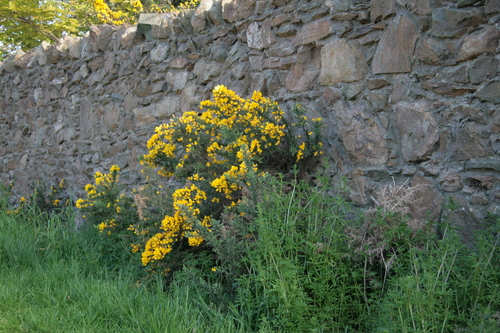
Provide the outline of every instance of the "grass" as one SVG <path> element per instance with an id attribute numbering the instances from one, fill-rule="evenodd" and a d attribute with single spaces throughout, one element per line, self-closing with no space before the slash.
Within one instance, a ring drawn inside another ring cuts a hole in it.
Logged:
<path id="1" fill-rule="evenodd" d="M 153 275 L 146 279 L 139 259 L 126 254 L 113 256 L 97 232 L 76 230 L 71 209 L 55 214 L 43 213 L 28 204 L 15 214 L 7 212 L 7 201 L 0 196 L 0 332 L 302 332 L 471 332 L 496 333 L 500 331 L 500 217 L 491 216 L 485 220 L 485 228 L 472 245 L 465 245 L 444 218 L 440 238 L 429 228 L 415 229 L 403 213 L 382 207 L 357 216 L 351 205 L 339 196 L 328 195 L 328 188 L 313 188 L 302 182 L 291 182 L 269 177 L 251 180 L 256 193 L 249 193 L 245 205 L 238 206 L 244 214 L 219 222 L 219 228 L 226 228 L 231 234 L 227 237 L 213 225 L 213 239 L 206 238 L 211 247 L 209 253 L 198 252 L 189 259 L 184 258 L 183 265 L 168 283 Z M 217 272 L 213 271 L 213 253 L 218 255 Z"/>
<path id="2" fill-rule="evenodd" d="M 163 281 L 155 281 L 145 286 L 137 286 L 137 277 L 133 270 L 111 271 L 102 266 L 99 260 L 99 253 L 94 252 L 91 240 L 85 240 L 73 228 L 67 217 L 51 217 L 26 214 L 14 216 L 0 211 L 0 332 L 182 332 L 237 332 L 232 319 L 219 313 L 206 304 L 194 288 L 188 286 L 167 292 L 163 291 Z"/>

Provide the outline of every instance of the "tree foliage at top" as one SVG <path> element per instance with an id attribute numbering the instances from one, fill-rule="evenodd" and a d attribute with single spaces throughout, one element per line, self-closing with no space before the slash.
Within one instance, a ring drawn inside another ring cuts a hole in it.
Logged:
<path id="1" fill-rule="evenodd" d="M 48 41 L 57 42 L 64 32 L 70 35 L 76 35 L 85 29 L 88 24 L 93 24 L 92 5 L 91 1 L 79 0 L 67 0 L 63 1 L 51 0 L 0 0 L 0 42 L 10 49 L 29 49 L 37 46 L 42 41 Z"/>
<path id="2" fill-rule="evenodd" d="M 110 24 L 119 25 L 125 23 L 135 24 L 140 12 L 164 12 L 179 9 L 192 8 L 198 4 L 200 0 L 72 0 L 0 0 L 0 61 L 2 56 L 14 50 L 19 49 L 27 50 L 37 46 L 43 41 L 47 41 L 57 43 L 63 34 L 72 35 L 82 35 L 92 24 Z"/>

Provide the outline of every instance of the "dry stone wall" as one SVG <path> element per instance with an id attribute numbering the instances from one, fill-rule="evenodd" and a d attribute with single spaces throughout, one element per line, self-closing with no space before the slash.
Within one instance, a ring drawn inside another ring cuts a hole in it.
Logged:
<path id="1" fill-rule="evenodd" d="M 29 184 L 40 179 L 49 182 L 65 178 L 76 196 L 95 173 L 116 164 L 124 169 L 124 180 L 130 184 L 139 183 L 140 167 L 138 159 L 146 150 L 145 144 L 156 126 L 187 110 L 196 110 L 200 101 L 210 98 L 211 89 L 222 83 L 246 98 L 255 89 L 279 102 L 286 112 L 296 103 L 302 104 L 312 117 L 324 118 L 325 155 L 333 162 L 329 173 L 336 184 L 344 177 L 350 188 L 349 199 L 360 205 L 369 205 L 376 199 L 375 189 L 389 182 L 410 182 L 412 186 L 423 185 L 419 207 L 412 207 L 414 214 L 440 216 L 442 204 L 451 197 L 464 207 L 454 218 L 463 229 L 471 231 L 479 225 L 486 211 L 500 212 L 500 79 L 499 74 L 500 0 L 265 0 L 202 0 L 198 9 L 182 14 L 143 15 L 138 26 L 93 26 L 84 38 L 64 37 L 58 45 L 43 44 L 29 52 L 12 54 L 0 67 L 0 173 L 5 181 L 15 180 L 19 193 L 29 191 Z"/>

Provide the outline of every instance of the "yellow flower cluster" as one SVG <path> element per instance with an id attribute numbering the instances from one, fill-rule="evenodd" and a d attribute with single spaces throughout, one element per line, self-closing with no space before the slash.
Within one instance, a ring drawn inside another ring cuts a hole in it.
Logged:
<path id="1" fill-rule="evenodd" d="M 139 13 L 143 11 L 143 6 L 140 0 L 125 0 L 120 2 L 120 10 L 114 10 L 109 7 L 105 0 L 93 0 L 94 8 L 97 14 L 98 19 L 103 23 L 118 25 L 120 25 L 126 22 L 134 23 L 139 14 Z M 112 3 L 114 1 L 109 1 Z"/>
<path id="2" fill-rule="evenodd" d="M 163 259 L 166 255 L 172 251 L 173 244 L 183 238 L 187 237 L 189 246 L 198 246 L 203 242 L 203 238 L 199 235 L 199 231 L 193 229 L 193 226 L 190 220 L 199 218 L 200 212 L 199 206 L 207 199 L 206 193 L 193 184 L 190 187 L 178 189 L 174 192 L 172 196 L 174 200 L 173 204 L 174 212 L 173 216 L 165 216 L 159 228 L 163 231 L 155 235 L 146 242 L 145 249 L 142 255 L 142 261 L 143 265 L 148 265 L 151 261 Z M 205 216 L 201 222 L 202 226 L 209 228 L 210 216 Z"/>
<path id="3" fill-rule="evenodd" d="M 254 92 L 250 100 L 245 100 L 232 91 L 221 85 L 216 87 L 213 91 L 213 101 L 208 100 L 201 103 L 201 107 L 206 110 L 200 114 L 193 112 L 185 112 L 182 117 L 171 119 L 170 123 L 158 126 L 147 144 L 149 152 L 143 158 L 141 163 L 152 167 L 161 167 L 159 173 L 164 176 L 171 176 L 178 173 L 186 166 L 187 162 L 203 162 L 206 166 L 231 164 L 234 160 L 242 161 L 241 147 L 246 144 L 250 149 L 251 158 L 263 154 L 263 149 L 279 145 L 284 134 L 285 126 L 282 122 L 283 111 L 278 107 L 277 103 L 263 97 L 260 91 Z"/>

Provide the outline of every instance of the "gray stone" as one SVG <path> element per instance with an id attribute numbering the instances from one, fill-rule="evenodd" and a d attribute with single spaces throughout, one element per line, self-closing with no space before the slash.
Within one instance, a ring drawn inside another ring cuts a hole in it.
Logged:
<path id="1" fill-rule="evenodd" d="M 465 169 L 485 169 L 494 170 L 500 172 L 500 157 L 498 156 L 489 156 L 491 157 L 476 158 L 472 158 L 469 160 L 465 162 Z"/>
<path id="2" fill-rule="evenodd" d="M 35 49 L 35 58 L 38 62 L 41 67 L 47 63 L 47 59 L 46 50 L 49 48 L 50 44 L 44 41 Z"/>
<path id="3" fill-rule="evenodd" d="M 176 92 L 183 89 L 186 85 L 188 80 L 188 75 L 190 74 L 186 71 L 174 71 L 172 70 L 166 73 L 166 81 L 171 88 Z"/>
<path id="4" fill-rule="evenodd" d="M 380 111 L 385 109 L 387 106 L 388 98 L 387 94 L 385 94 L 371 91 L 366 93 L 365 94 L 365 99 L 370 102 L 374 110 Z"/>
<path id="5" fill-rule="evenodd" d="M 477 9 L 457 9 L 444 7 L 434 10 L 432 13 L 432 29 L 430 30 L 430 34 L 435 37 L 442 38 L 456 38 L 461 36 L 466 33 L 469 26 L 477 26 L 478 24 L 485 23 L 484 13 Z"/>
<path id="6" fill-rule="evenodd" d="M 16 50 L 11 54 L 7 57 L 5 59 L 2 64 L 2 69 L 9 72 L 14 72 L 16 69 L 16 62 L 23 57 L 26 53 L 21 50 Z"/>
<path id="7" fill-rule="evenodd" d="M 397 15 L 390 24 L 382 36 L 372 62 L 372 70 L 374 74 L 385 73 L 399 73 L 410 72 L 412 68 L 412 58 L 413 52 L 418 35 L 418 28 L 406 15 Z"/>
<path id="8" fill-rule="evenodd" d="M 362 90 L 363 89 L 363 85 L 359 83 L 353 83 L 348 85 L 344 88 L 343 93 L 344 97 L 348 100 L 354 99 Z"/>
<path id="9" fill-rule="evenodd" d="M 469 77 L 467 74 L 467 66 L 464 65 L 457 68 L 453 68 L 448 74 L 448 78 L 452 81 L 460 83 L 468 83 L 470 82 Z"/>
<path id="10" fill-rule="evenodd" d="M 461 179 L 461 175 L 457 172 L 453 170 L 445 170 L 440 173 L 437 180 L 441 185 L 441 188 L 443 191 L 452 192 L 458 191 L 462 186 Z"/>
<path id="11" fill-rule="evenodd" d="M 117 28 L 116 26 L 110 25 L 104 25 L 100 27 L 100 31 L 98 35 L 97 36 L 96 45 L 98 49 L 98 50 L 105 51 L 110 50 L 110 48 L 113 44 L 112 43 L 113 34 L 116 32 Z"/>
<path id="12" fill-rule="evenodd" d="M 180 110 L 180 105 L 181 97 L 178 95 L 174 95 L 172 96 L 168 96 L 160 102 L 155 105 L 155 109 L 154 114 L 158 119 L 167 119 L 171 118 L 174 114 Z"/>
<path id="13" fill-rule="evenodd" d="M 429 158 L 430 154 L 434 151 L 435 146 L 439 139 L 438 126 L 430 111 L 431 107 L 430 103 L 426 100 L 418 100 L 414 102 L 399 102 L 395 107 L 395 125 L 397 129 L 402 157 L 405 162 L 416 161 L 421 161 Z"/>
<path id="14" fill-rule="evenodd" d="M 254 22 L 248 27 L 247 32 L 247 42 L 249 47 L 253 49 L 261 50 L 269 47 L 274 41 L 274 37 L 271 32 L 272 20 L 266 20 L 260 27 L 258 23 Z"/>
<path id="15" fill-rule="evenodd" d="M 368 70 L 365 57 L 357 43 L 341 39 L 337 39 L 330 43 L 325 45 L 321 50 L 321 62 L 320 85 L 332 85 L 341 82 L 352 82 L 362 79 L 366 74 Z"/>
<path id="16" fill-rule="evenodd" d="M 145 38 L 149 40 L 155 39 L 152 33 L 154 26 L 161 27 L 165 28 L 168 27 L 176 16 L 176 13 L 141 13 L 139 18 L 135 35 L 133 40 L 140 40 L 141 38 Z M 160 37 L 157 34 L 156 37 Z"/>
<path id="17" fill-rule="evenodd" d="M 500 81 L 494 81 L 487 84 L 487 85 L 477 92 L 476 91 L 476 96 L 480 98 L 481 100 L 488 101 L 494 103 L 500 103 Z"/>
<path id="18" fill-rule="evenodd" d="M 150 58 L 153 63 L 158 63 L 162 62 L 167 58 L 169 50 L 170 50 L 169 44 L 165 43 L 163 43 L 158 45 L 150 51 Z"/>
<path id="19" fill-rule="evenodd" d="M 482 157 L 486 155 L 485 151 L 480 143 L 479 139 L 479 135 L 472 130 L 469 123 L 466 127 L 459 128 L 454 131 L 453 139 L 450 143 L 448 147 L 448 151 L 451 155 L 451 158 L 454 160 L 462 161 L 477 157 Z"/>
<path id="20" fill-rule="evenodd" d="M 156 121 L 156 107 L 153 103 L 149 105 L 144 107 L 137 107 L 132 109 L 133 112 L 138 125 L 140 126 L 152 123 Z"/>
<path id="21" fill-rule="evenodd" d="M 457 61 L 463 61 L 475 58 L 479 55 L 485 53 L 494 53 L 499 45 L 500 31 L 493 26 L 488 26 L 480 31 L 472 34 L 465 37 L 459 48 L 458 52 Z"/>
<path id="22" fill-rule="evenodd" d="M 472 84 L 480 84 L 493 78 L 497 76 L 499 65 L 499 60 L 493 57 L 483 57 L 476 60 L 472 65 L 469 70 L 470 80 Z"/>
<path id="23" fill-rule="evenodd" d="M 132 45 L 133 39 L 137 31 L 137 27 L 135 26 L 131 26 L 133 27 L 129 27 L 124 30 L 121 36 L 121 46 L 127 48 L 125 47 L 129 47 Z"/>
<path id="24" fill-rule="evenodd" d="M 95 115 L 93 112 L 93 107 L 92 102 L 87 98 L 89 97 L 85 97 L 80 100 L 80 137 L 83 139 L 89 139 L 94 137 L 95 129 L 96 131 L 96 126 L 94 126 L 95 122 Z"/>
<path id="25" fill-rule="evenodd" d="M 485 3 L 485 13 L 488 14 L 496 13 L 500 12 L 500 0 L 486 0 Z"/>
<path id="26" fill-rule="evenodd" d="M 282 37 L 287 37 L 292 36 L 296 34 L 298 30 L 297 26 L 291 23 L 284 23 L 286 24 L 282 24 L 276 32 L 276 35 Z"/>
<path id="27" fill-rule="evenodd" d="M 200 84 L 204 84 L 208 82 L 212 78 L 220 75 L 222 71 L 222 64 L 216 62 L 212 62 L 206 59 L 202 59 L 196 63 L 193 69 L 193 73 L 197 76 Z"/>

